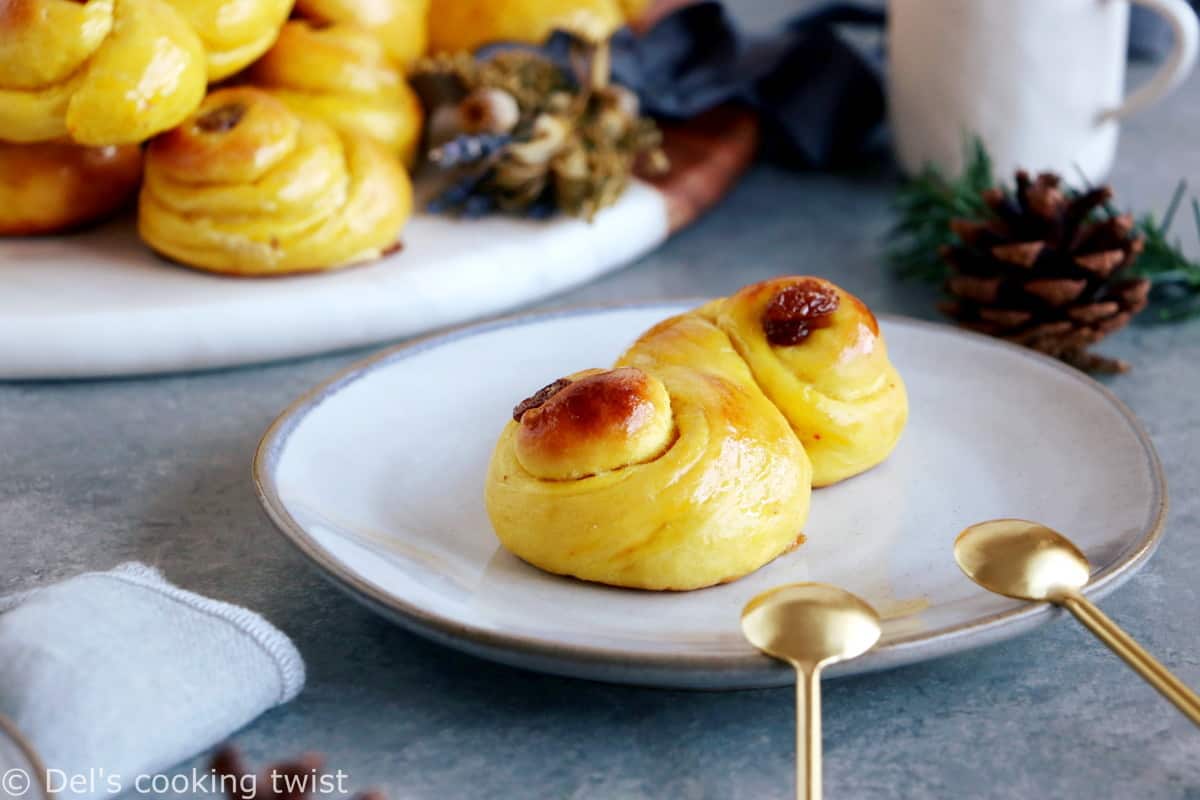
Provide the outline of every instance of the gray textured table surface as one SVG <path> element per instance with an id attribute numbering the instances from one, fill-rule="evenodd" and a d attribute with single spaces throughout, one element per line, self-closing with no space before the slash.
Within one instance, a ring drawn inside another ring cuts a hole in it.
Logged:
<path id="1" fill-rule="evenodd" d="M 298 394 L 363 354 L 355 353 L 266 367 L 157 379 L 0 386 L 0 593 L 131 559 L 150 561 L 183 586 L 257 609 L 292 636 L 309 663 L 309 686 L 296 701 L 259 719 L 234 739 L 256 762 L 319 749 L 358 786 L 379 785 L 393 798 L 780 798 L 788 796 L 793 758 L 792 695 L 787 689 L 715 694 L 634 689 L 540 676 L 478 661 L 412 637 L 331 589 L 265 521 L 252 494 L 247 467 L 257 439 L 274 415 Z M 1017 641 L 942 660 L 826 686 L 826 783 L 828 796 L 848 798 L 1200 798 L 1200 734 L 1078 627 L 1063 618 Z M 878 242 L 895 180 L 877 170 L 838 176 L 789 173 L 762 165 L 708 218 L 630 268 L 547 305 L 721 292 L 776 273 L 811 272 L 835 279 L 879 310 L 932 317 L 927 289 L 895 283 L 880 271 Z M 1200 322 L 1176 327 L 1136 326 L 1112 339 L 1106 350 L 1137 363 L 1136 372 L 1108 383 L 1147 424 L 1165 464 L 1173 499 L 1166 539 L 1154 561 L 1102 606 L 1186 681 L 1200 686 L 1200 403 Z M 1175 99 L 1126 125 L 1114 179 L 1123 205 L 1160 208 L 1178 176 L 1200 177 L 1200 79 L 1194 78 Z"/>

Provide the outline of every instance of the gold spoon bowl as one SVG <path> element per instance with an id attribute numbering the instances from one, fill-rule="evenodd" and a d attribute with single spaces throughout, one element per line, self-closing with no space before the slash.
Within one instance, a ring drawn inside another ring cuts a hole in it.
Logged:
<path id="1" fill-rule="evenodd" d="M 998 519 L 970 526 L 958 536 L 954 548 L 956 561 L 965 574 L 982 587 L 992 592 L 1022 600 L 1052 602 L 1065 608 L 1148 682 L 1174 704 L 1195 724 L 1200 725 L 1200 698 L 1080 593 L 1090 579 L 1090 564 L 1081 551 L 1063 535 L 1039 523 L 1017 519 Z"/>
<path id="2" fill-rule="evenodd" d="M 855 595 L 833 586 L 819 583 L 798 583 L 780 586 L 757 595 L 744 608 L 741 619 L 743 633 L 750 643 L 770 656 L 790 663 L 797 672 L 797 763 L 796 794 L 802 800 L 819 800 L 822 794 L 820 671 L 824 666 L 860 656 L 876 644 L 881 634 L 880 619 L 874 609 Z"/>

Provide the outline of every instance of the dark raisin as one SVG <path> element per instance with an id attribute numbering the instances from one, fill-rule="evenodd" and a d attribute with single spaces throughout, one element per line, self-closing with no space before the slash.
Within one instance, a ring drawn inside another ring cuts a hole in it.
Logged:
<path id="1" fill-rule="evenodd" d="M 229 131 L 237 125 L 247 112 L 246 106 L 239 103 L 224 105 L 207 112 L 196 119 L 195 126 L 206 133 L 215 133 Z"/>
<path id="2" fill-rule="evenodd" d="M 528 411 L 543 405 L 552 397 L 573 381 L 565 378 L 561 378 L 542 388 L 533 395 L 520 402 L 514 409 L 512 414 L 514 421 L 520 422 L 524 414 Z"/>
<path id="3" fill-rule="evenodd" d="M 769 342 L 774 345 L 785 346 L 801 344 L 814 330 L 832 325 L 832 316 L 839 306 L 839 296 L 831 286 L 815 280 L 810 279 L 797 282 L 779 291 L 767 305 L 762 322 L 764 331 Z"/>

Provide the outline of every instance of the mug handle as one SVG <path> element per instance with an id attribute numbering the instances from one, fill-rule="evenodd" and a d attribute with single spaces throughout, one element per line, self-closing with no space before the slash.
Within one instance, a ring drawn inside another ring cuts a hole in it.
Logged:
<path id="1" fill-rule="evenodd" d="M 1172 92 L 1187 76 L 1195 65 L 1200 34 L 1196 13 L 1184 0 L 1130 0 L 1155 11 L 1165 18 L 1172 28 L 1174 41 L 1172 51 L 1166 62 L 1150 80 L 1127 97 L 1119 107 L 1103 112 L 1100 117 L 1099 122 L 1124 119 L 1146 108 Z"/>

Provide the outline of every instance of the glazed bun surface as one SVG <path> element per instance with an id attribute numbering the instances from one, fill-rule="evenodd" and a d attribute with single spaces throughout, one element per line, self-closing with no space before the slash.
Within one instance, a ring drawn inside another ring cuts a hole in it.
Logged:
<path id="1" fill-rule="evenodd" d="M 567 385 L 543 405 L 551 410 L 508 422 L 494 453 L 486 483 L 487 508 L 498 536 L 506 548 L 524 560 L 547 571 L 612 585 L 657 590 L 690 590 L 738 579 L 794 547 L 800 540 L 810 496 L 808 458 L 781 416 L 760 396 L 718 375 L 668 366 L 652 377 L 628 367 L 593 373 Z"/>
<path id="2" fill-rule="evenodd" d="M 97 146 L 138 143 L 179 123 L 202 102 L 206 83 L 205 52 L 194 31 L 166 0 L 10 0 L 0 3 L 0 140 L 24 143 L 69 139 L 82 145 Z"/>
<path id="3" fill-rule="evenodd" d="M 414 162 L 422 131 L 423 113 L 419 100 L 399 69 L 389 59 L 380 40 L 368 31 L 351 24 L 334 24 L 318 27 L 302 20 L 292 20 L 285 25 L 273 47 L 250 70 L 249 77 L 254 84 L 269 90 L 296 111 L 322 119 L 341 132 L 369 136 L 396 154 L 408 165 Z"/>
<path id="4" fill-rule="evenodd" d="M 62 232 L 103 219 L 123 207 L 136 192 L 142 171 L 142 152 L 136 145 L 89 148 L 62 142 L 15 144 L 0 142 L 0 235 L 26 235 Z"/>
<path id="5" fill-rule="evenodd" d="M 242 87 L 216 90 L 184 124 L 156 139 L 147 150 L 145 180 L 139 204 L 139 232 L 153 249 L 186 265 L 212 271 L 244 275 L 266 275 L 325 270 L 374 259 L 393 248 L 412 207 L 411 183 L 397 160 L 366 136 L 340 134 L 321 120 L 294 113 L 285 103 L 260 89 Z"/>
<path id="6" fill-rule="evenodd" d="M 813 461 L 815 487 L 828 485 L 860 473 L 882 462 L 896 445 L 907 420 L 908 406 L 905 385 L 889 360 L 886 345 L 874 315 L 860 300 L 826 280 L 810 277 L 782 277 L 746 287 L 729 298 L 706 306 L 701 312 L 725 332 L 763 390 L 788 419 Z"/>
<path id="7" fill-rule="evenodd" d="M 252 63 L 270 48 L 292 8 L 292 0 L 168 0 L 197 34 L 205 50 L 208 81 L 215 82 L 230 76 Z"/>
<path id="8" fill-rule="evenodd" d="M 603 40 L 626 23 L 625 11 L 620 0 L 432 0 L 429 19 L 430 51 L 435 52 L 473 51 L 484 44 L 501 41 L 516 41 L 540 45 L 555 29 L 565 29 L 591 40 Z"/>
<path id="9" fill-rule="evenodd" d="M 587 370 L 552 382 L 517 405 L 494 450 L 485 484 L 486 508 L 501 544 L 516 556 L 546 571 L 611 585 L 652 590 L 690 590 L 738 579 L 801 544 L 813 487 L 844 479 L 880 463 L 895 446 L 907 417 L 907 399 L 874 316 L 860 301 L 826 280 L 801 276 L 766 281 L 654 325 L 607 370 Z"/>
<path id="10" fill-rule="evenodd" d="M 669 395 L 661 381 L 637 369 L 623 368 L 613 370 L 585 372 L 551 384 L 520 405 L 513 415 L 518 425 L 514 446 L 517 460 L 526 471 L 539 478 L 557 480 L 576 479 L 648 461 L 658 456 L 670 445 L 674 430 Z"/>
<path id="11" fill-rule="evenodd" d="M 389 56 L 396 65 L 404 70 L 426 52 L 428 37 L 429 0 L 296 0 L 296 10 L 302 17 L 321 23 L 351 23 L 368 30 L 384 44 Z"/>

